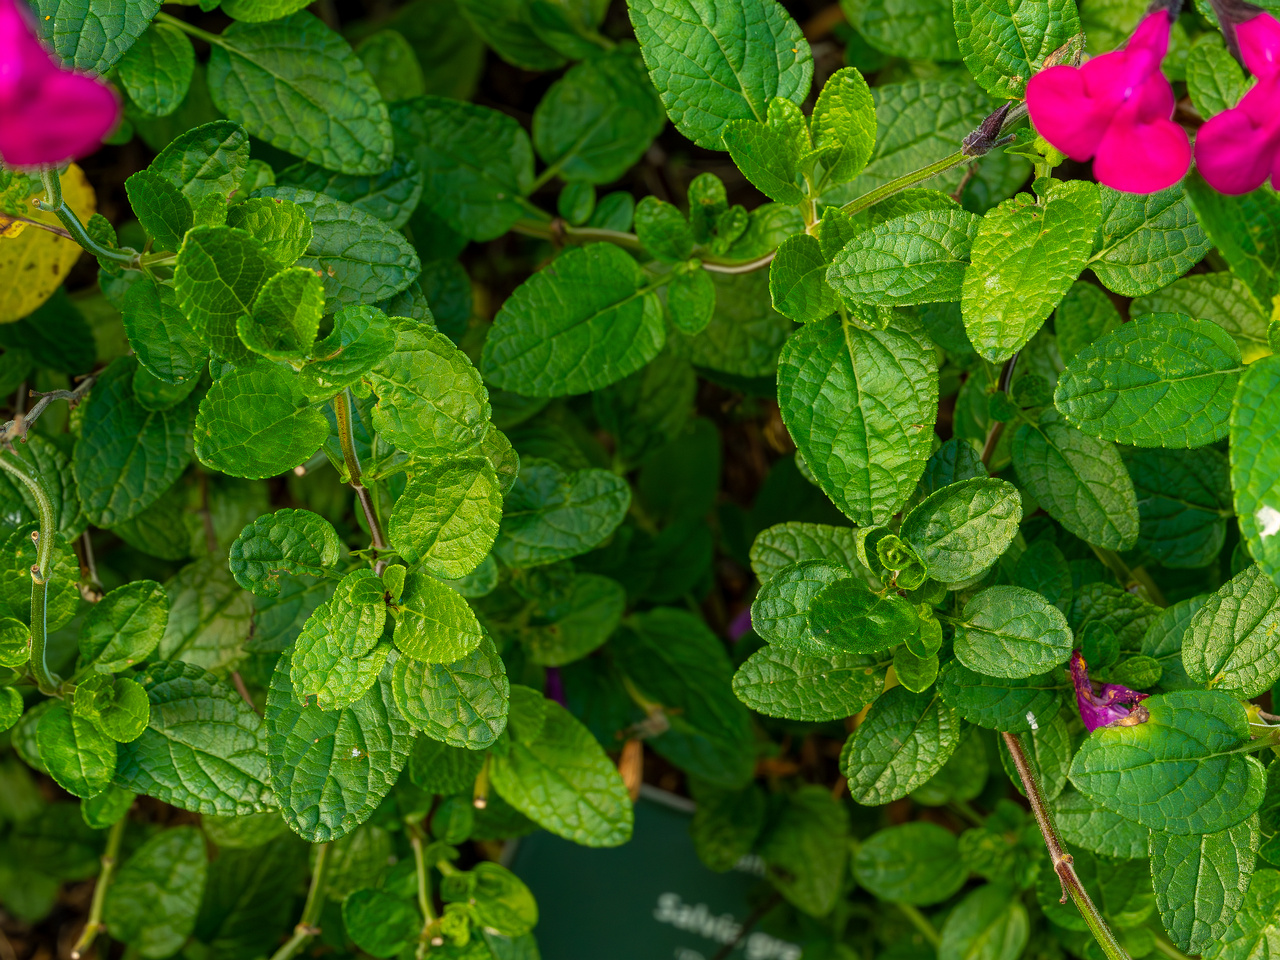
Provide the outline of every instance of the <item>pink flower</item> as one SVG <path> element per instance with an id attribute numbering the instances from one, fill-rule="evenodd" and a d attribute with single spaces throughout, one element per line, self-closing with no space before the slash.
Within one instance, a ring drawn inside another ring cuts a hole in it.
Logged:
<path id="1" fill-rule="evenodd" d="M 36 35 L 34 22 L 24 0 L 0 0 L 0 159 L 10 166 L 30 166 L 61 163 L 93 152 L 118 122 L 121 107 L 113 90 L 97 78 L 65 70 L 42 46 Z"/>
<path id="2" fill-rule="evenodd" d="M 1097 694 L 1087 672 L 1087 665 L 1079 651 L 1074 651 L 1070 663 L 1070 668 L 1080 714 L 1087 730 L 1091 731 L 1104 726 L 1130 726 L 1145 722 L 1149 717 L 1147 710 L 1138 703 L 1149 696 L 1118 684 L 1100 685 L 1100 690 Z"/>
<path id="3" fill-rule="evenodd" d="M 1100 182 L 1122 192 L 1151 193 L 1178 183 L 1190 166 L 1191 152 L 1186 132 L 1171 120 L 1176 101 L 1170 84 L 1159 69 L 1168 47 L 1173 15 L 1167 10 L 1158 10 L 1146 16 L 1123 49 L 1093 58 L 1079 68 L 1061 64 L 1034 74 L 1027 87 L 1027 106 L 1036 129 L 1051 145 L 1079 162 L 1094 157 L 1094 174 Z"/>
<path id="4" fill-rule="evenodd" d="M 1242 61 L 1258 81 L 1242 98 L 1237 106 L 1213 116 L 1200 129 L 1197 135 L 1195 154 L 1198 169 L 1208 184 L 1223 194 L 1238 195 L 1258 189 L 1270 176 L 1273 187 L 1280 187 L 1280 22 L 1265 12 L 1235 27 Z"/>

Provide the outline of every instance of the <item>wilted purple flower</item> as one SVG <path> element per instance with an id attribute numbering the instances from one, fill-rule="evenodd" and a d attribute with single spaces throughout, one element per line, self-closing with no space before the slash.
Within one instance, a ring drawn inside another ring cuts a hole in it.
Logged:
<path id="1" fill-rule="evenodd" d="M 1087 665 L 1080 651 L 1074 651 L 1070 663 L 1070 668 L 1080 714 L 1086 728 L 1090 731 L 1107 726 L 1130 726 L 1142 723 L 1149 719 L 1148 711 L 1139 702 L 1147 698 L 1148 694 L 1136 691 L 1119 684 L 1100 684 L 1100 691 L 1096 694 L 1088 673 Z"/>

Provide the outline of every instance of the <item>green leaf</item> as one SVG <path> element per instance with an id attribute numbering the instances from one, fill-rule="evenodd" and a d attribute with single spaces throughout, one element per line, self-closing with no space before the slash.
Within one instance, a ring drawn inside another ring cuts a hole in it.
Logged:
<path id="1" fill-rule="evenodd" d="M 666 123 L 665 114 L 634 47 L 620 46 L 574 66 L 546 92 L 533 114 L 533 144 L 540 158 L 565 182 L 609 183 L 622 177 L 641 157 Z"/>
<path id="2" fill-rule="evenodd" d="M 960 716 L 935 695 L 915 694 L 900 686 L 886 691 L 874 704 L 842 751 L 841 769 L 849 778 L 850 792 L 856 802 L 870 807 L 902 798 L 930 779 L 947 761 L 959 743 L 961 730 Z"/>
<path id="3" fill-rule="evenodd" d="M 808 620 L 809 630 L 816 639 L 844 651 L 855 653 L 872 653 L 889 649 L 914 637 L 920 627 L 916 613 L 909 602 L 892 591 L 882 596 L 871 592 L 861 580 L 850 578 L 838 580 L 826 586 L 814 596 L 810 605 Z"/>
<path id="4" fill-rule="evenodd" d="M 175 483 L 190 461 L 193 400 L 163 411 L 148 411 L 133 396 L 132 382 L 137 363 L 128 358 L 119 358 L 99 377 L 83 409 L 81 433 L 75 445 L 72 463 L 80 499 L 86 516 L 97 526 L 109 527 L 137 516 Z"/>
<path id="5" fill-rule="evenodd" d="M 489 384 L 529 396 L 558 396 L 581 393 L 607 386 L 643 367 L 661 351 L 665 341 L 661 302 L 643 283 L 643 276 L 632 257 L 615 245 L 599 243 L 567 251 L 516 289 L 500 310 L 484 346 L 480 368 Z"/>
<path id="6" fill-rule="evenodd" d="M 279 19 L 295 12 L 308 5 L 300 0 L 223 0 L 222 9 L 229 16 L 237 20 L 252 22 L 263 22 Z"/>
<path id="7" fill-rule="evenodd" d="M 472 27 L 497 54 L 509 63 L 526 70 L 551 70 L 563 65 L 564 57 L 540 37 L 533 25 L 530 4 L 525 0 L 459 0 L 458 8 Z"/>
<path id="8" fill-rule="evenodd" d="M 1069 363 L 1080 351 L 1119 326 L 1123 322 L 1116 307 L 1109 297 L 1098 286 L 1082 281 L 1076 281 L 1068 291 L 1054 314 L 1054 330 L 1059 352 L 1064 363 Z"/>
<path id="9" fill-rule="evenodd" d="M 143 957 L 160 959 L 171 956 L 181 948 L 193 931 L 205 885 L 208 865 L 204 837 L 195 826 L 174 826 L 155 834 L 133 853 L 112 879 L 103 908 L 103 920 L 112 937 L 128 944 Z"/>
<path id="10" fill-rule="evenodd" d="M 325 296 L 323 282 L 312 270 L 302 267 L 294 267 L 270 277 L 262 286 L 252 307 L 252 314 L 242 314 L 236 321 L 237 334 L 248 350 L 273 360 L 303 361 L 310 355 L 325 308 Z"/>
<path id="11" fill-rule="evenodd" d="M 409 775 L 414 784 L 428 793 L 447 796 L 465 792 L 472 789 L 476 778 L 482 769 L 487 755 L 480 750 L 475 751 L 449 746 L 428 736 L 415 739 L 408 767 Z"/>
<path id="12" fill-rule="evenodd" d="M 1082 181 L 1054 182 L 1044 193 L 1043 203 L 1037 204 L 1030 194 L 1020 194 L 1000 205 L 983 217 L 972 242 L 971 265 L 964 275 L 962 311 L 967 336 L 981 356 L 995 363 L 1009 358 L 1029 341 L 1084 269 L 1101 216 L 1096 187 Z"/>
<path id="13" fill-rule="evenodd" d="M 1053 804 L 1058 825 L 1064 839 L 1073 847 L 1079 847 L 1105 856 L 1126 859 L 1141 859 L 1147 857 L 1149 837 L 1154 835 L 1149 829 L 1136 822 L 1095 804 L 1085 794 L 1068 787 Z"/>
<path id="14" fill-rule="evenodd" d="M 815 155 L 824 168 L 828 184 L 850 181 L 863 170 L 873 151 L 876 139 L 876 120 L 874 99 L 862 74 L 854 67 L 845 67 L 832 74 L 825 82 L 815 104 L 810 123 Z"/>
<path id="15" fill-rule="evenodd" d="M 1253 872 L 1260 836 L 1257 818 L 1251 817 L 1225 830 L 1198 836 L 1175 836 L 1155 831 L 1150 832 L 1150 849 L 1152 880 L 1163 924 L 1178 948 L 1191 953 L 1202 953 L 1219 940 L 1242 906 Z"/>
<path id="16" fill-rule="evenodd" d="M 969 600 L 964 609 L 962 622 L 956 625 L 955 650 L 957 658 L 969 669 L 989 676 L 1022 679 L 1032 678 L 1066 662 L 1073 648 L 1073 635 L 1062 612 L 1038 594 L 1020 587 L 1001 585 L 985 589 Z"/>
<path id="17" fill-rule="evenodd" d="M 690 257 L 695 243 L 692 231 L 687 220 L 677 207 L 651 196 L 645 196 L 636 207 L 634 219 L 636 232 L 640 242 L 651 255 L 663 261 L 678 262 L 686 260 Z"/>
<path id="18" fill-rule="evenodd" d="M 1045 2 L 1030 0 L 956 0 L 954 7 L 955 30 L 961 55 L 976 81 L 993 96 L 1002 99 L 1020 99 L 1024 97 L 1029 77 L 1042 67 L 1046 58 L 1082 30 L 1074 0 L 1049 0 Z"/>
<path id="19" fill-rule="evenodd" d="M 999 479 L 975 478 L 946 486 L 936 491 L 911 510 L 904 519 L 899 534 L 916 552 L 933 579 L 948 583 L 959 583 L 978 577 L 999 558 L 1017 534 L 1022 517 L 1021 498 L 1015 486 Z"/>
<path id="20" fill-rule="evenodd" d="M 332 311 L 343 305 L 358 305 L 385 300 L 409 288 L 422 271 L 419 257 L 407 239 L 387 223 L 368 213 L 338 199 L 300 187 L 270 186 L 255 191 L 258 198 L 296 203 L 310 220 L 313 233 L 297 264 L 320 273 L 326 294 L 326 310 Z"/>
<path id="21" fill-rule="evenodd" d="M 115 4 L 92 0 L 38 0 L 34 4 L 35 22 L 41 38 L 67 66 L 101 75 L 106 74 L 145 31 L 160 7 L 160 0 L 143 0 L 130 4 Z"/>
<path id="22" fill-rule="evenodd" d="M 941 931 L 941 942 L 938 948 L 938 960 L 1014 960 L 1022 954 L 1030 935 L 1030 925 L 1026 909 L 1009 888 L 993 882 L 971 892 L 949 913 Z"/>
<path id="23" fill-rule="evenodd" d="M 810 143 L 806 121 L 798 106 L 785 98 L 775 97 L 768 102 L 765 123 L 744 119 L 727 122 L 722 136 L 724 145 L 735 164 L 749 181 L 768 197 L 780 203 L 799 204 L 806 194 L 796 182 L 802 156 L 809 152 Z"/>
<path id="24" fill-rule="evenodd" d="M 847 875 L 849 816 L 843 805 L 821 786 L 809 784 L 785 796 L 785 803 L 776 817 L 767 827 L 760 840 L 759 853 L 765 864 L 767 877 L 780 894 L 800 910 L 814 917 L 824 917 L 832 911 L 840 895 Z"/>
<path id="25" fill-rule="evenodd" d="M 965 720 L 986 728 L 1012 732 L 1025 732 L 1048 723 L 1057 715 L 1062 703 L 1059 691 L 1066 688 L 1064 682 L 1052 673 L 1020 679 L 994 678 L 970 670 L 961 663 L 955 662 L 944 667 L 940 674 L 938 688 L 943 700 Z"/>
<path id="26" fill-rule="evenodd" d="M 1259 807 L 1265 788 L 1265 771 L 1255 758 L 1236 752 L 1249 738 L 1247 718 L 1243 705 L 1222 692 L 1180 691 L 1153 696 L 1142 702 L 1150 718 L 1133 726 L 1112 726 L 1095 730 L 1077 752 L 1070 774 L 1073 784 L 1098 804 L 1136 820 L 1149 828 L 1181 835 L 1216 832 L 1241 822 Z"/>
<path id="27" fill-rule="evenodd" d="M 212 49 L 208 71 L 208 87 L 219 110 L 255 136 L 295 156 L 346 174 L 377 174 L 391 165 L 393 147 L 392 130 L 386 107 L 372 77 L 344 39 L 311 14 L 299 11 L 284 19 L 266 23 L 236 22 L 226 29 Z"/>
<path id="28" fill-rule="evenodd" d="M 165 23 L 152 23 L 118 63 L 118 74 L 131 102 L 144 113 L 153 116 L 167 116 L 176 110 L 187 94 L 194 70 L 194 52 L 190 40 L 177 28 Z"/>
<path id="29" fill-rule="evenodd" d="M 532 893 L 522 881 L 504 867 L 489 861 L 481 861 L 468 873 L 457 879 L 461 881 L 455 888 L 449 878 L 442 883 L 441 896 L 447 902 L 460 902 L 469 904 L 474 911 L 473 916 L 479 926 L 507 937 L 517 937 L 527 935 L 538 922 L 538 909 Z"/>
<path id="30" fill-rule="evenodd" d="M 1130 313 L 1136 317 L 1148 314 L 1175 313 L 1212 321 L 1224 329 L 1236 343 L 1246 365 L 1272 353 L 1267 334 L 1269 316 L 1258 304 L 1244 283 L 1232 273 L 1223 271 L 1186 276 L 1162 289 L 1134 301 L 1130 306 Z"/>
<path id="31" fill-rule="evenodd" d="M 355 702 L 334 712 L 300 706 L 294 696 L 289 655 L 285 653 L 277 661 L 267 700 L 265 725 L 271 781 L 287 824 L 308 842 L 330 842 L 348 834 L 372 815 L 394 784 L 407 759 L 412 742 L 412 729 L 395 708 L 391 690 L 391 665 L 384 666 L 378 681 Z"/>
<path id="32" fill-rule="evenodd" d="M 165 587 L 171 602 L 169 621 L 157 652 L 158 658 L 183 661 L 221 674 L 232 670 L 244 656 L 243 646 L 253 631 L 254 602 L 251 596 L 239 587 L 221 556 L 211 555 L 186 566 L 166 582 Z"/>
<path id="33" fill-rule="evenodd" d="M 72 711 L 74 717 L 87 719 L 102 733 L 116 742 L 127 743 L 137 739 L 146 727 L 149 719 L 149 701 L 145 690 L 135 681 L 127 677 L 112 679 L 109 674 L 94 673 L 77 683 Z"/>
<path id="34" fill-rule="evenodd" d="M 1275 536 L 1280 529 L 1280 498 L 1277 494 L 1276 478 L 1280 473 L 1280 449 L 1276 442 L 1280 421 L 1275 402 L 1280 383 L 1280 357 L 1273 356 L 1256 361 L 1248 367 L 1241 378 L 1232 409 L 1230 424 L 1230 467 L 1235 506 L 1241 533 L 1252 555 L 1274 583 L 1280 583 L 1280 537 Z"/>
<path id="35" fill-rule="evenodd" d="M 472 240 L 483 241 L 501 236 L 526 212 L 520 200 L 533 186 L 533 149 L 528 136 L 518 122 L 499 111 L 442 97 L 421 97 L 395 104 L 391 112 L 398 150 L 413 158 L 425 177 L 421 205 L 457 233 Z"/>
<path id="36" fill-rule="evenodd" d="M 883 676 L 875 667 L 874 658 L 863 655 L 840 652 L 825 654 L 778 645 L 766 645 L 751 655 L 738 669 L 733 678 L 733 690 L 738 699 L 752 709 L 767 716 L 807 722 L 821 722 L 853 716 L 875 699 L 883 688 Z"/>
<path id="37" fill-rule="evenodd" d="M 383 439 L 408 453 L 432 460 L 472 452 L 487 436 L 491 410 L 486 389 L 469 359 L 449 339 L 414 322 L 392 318 L 397 338 L 393 352 L 373 369 L 368 380 L 380 399 L 372 414 L 372 425 Z"/>
<path id="38" fill-rule="evenodd" d="M 842 560 L 808 559 L 782 567 L 760 589 L 752 603 L 751 616 L 753 630 L 766 641 L 787 646 L 798 645 L 816 653 L 831 653 L 836 652 L 813 635 L 809 628 L 809 613 L 813 600 L 826 586 L 852 577 L 852 570 Z"/>
<path id="39" fill-rule="evenodd" d="M 827 280 L 836 291 L 853 302 L 894 306 L 959 300 L 972 245 L 984 220 L 961 208 L 923 210 L 904 214 L 877 224 L 857 235 L 836 254 L 827 274 Z"/>
<path id="40" fill-rule="evenodd" d="M 812 559 L 830 559 L 853 570 L 858 566 L 854 529 L 815 523 L 789 522 L 771 526 L 758 534 L 752 544 L 750 551 L 751 568 L 763 585 L 786 567 L 801 560 Z"/>
<path id="41" fill-rule="evenodd" d="M 955 61 L 960 59 L 952 17 L 951 5 L 943 0 L 843 0 L 842 7 L 849 21 L 873 48 L 894 55 L 913 59 Z"/>
<path id="42" fill-rule="evenodd" d="M 827 281 L 828 260 L 822 254 L 821 245 L 817 238 L 805 233 L 787 239 L 779 248 L 770 266 L 769 277 L 769 290 L 774 309 L 797 322 L 806 322 L 819 320 L 831 315 L 839 306 L 839 297 Z"/>
<path id="43" fill-rule="evenodd" d="M 462 596 L 424 571 L 416 571 L 407 576 L 400 602 L 394 634 L 395 646 L 405 655 L 424 663 L 451 663 L 464 657 L 480 644 L 483 632 L 470 607 Z"/>
<path id="44" fill-rule="evenodd" d="M 742 377 L 773 377 L 776 372 L 779 350 L 793 328 L 792 322 L 772 309 L 768 288 L 768 278 L 764 270 L 744 275 L 715 274 L 711 278 L 715 295 L 714 313 L 708 326 L 696 336 L 675 338 L 674 351 L 695 365 Z M 795 231 L 789 229 L 777 238 L 777 243 Z"/>
<path id="45" fill-rule="evenodd" d="M 463 460 L 434 464 L 412 477 L 394 507 L 388 526 L 388 535 L 393 547 L 409 563 L 424 563 L 427 570 L 441 578 L 458 579 L 472 572 L 488 554 L 497 535 L 502 512 L 502 497 L 493 468 L 485 460 Z"/>
<path id="46" fill-rule="evenodd" d="M 1260 189 L 1242 196 L 1225 196 L 1211 189 L 1197 173 L 1184 181 L 1184 189 L 1195 211 L 1199 224 L 1235 274 L 1248 286 L 1255 299 L 1262 304 L 1270 304 L 1273 296 L 1280 292 L 1280 201 L 1271 190 Z"/>
<path id="47" fill-rule="evenodd" d="M 188 398 L 200 383 L 194 378 L 178 384 L 171 384 L 154 376 L 144 367 L 140 365 L 134 370 L 132 381 L 134 397 L 143 408 L 152 412 L 160 412 L 170 409 Z"/>
<path id="48" fill-rule="evenodd" d="M 195 425 L 195 453 L 201 463 L 233 476 L 260 478 L 279 475 L 306 461 L 321 445 L 329 433 L 328 422 L 319 410 L 307 404 L 296 378 L 277 365 L 264 362 L 239 368 L 217 380 L 201 402 Z"/>
<path id="49" fill-rule="evenodd" d="M 1040 506 L 1071 533 L 1098 546 L 1115 550 L 1128 549 L 1137 541 L 1139 520 L 1133 484 L 1114 446 L 1083 433 L 1064 422 L 1054 412 L 1049 412 L 1035 425 L 1026 422 L 1018 428 L 1013 440 L 1012 459 L 1019 481 Z"/>
<path id="50" fill-rule="evenodd" d="M 143 227 L 161 249 L 178 250 L 186 233 L 193 225 L 193 216 L 191 206 L 179 189 L 162 176 L 143 169 L 129 177 L 125 185 L 130 204 Z"/>
<path id="51" fill-rule="evenodd" d="M 60 787 L 77 797 L 92 798 L 107 788 L 116 772 L 118 745 L 87 718 L 73 713 L 63 703 L 56 703 L 41 716 L 36 732 L 36 740 L 41 760 L 49 773 Z"/>
<path id="52" fill-rule="evenodd" d="M 37 560 L 36 546 L 31 535 L 38 531 L 38 523 L 31 521 L 16 528 L 4 541 L 0 551 L 0 603 L 6 604 L 14 617 L 29 625 L 32 588 L 31 569 Z M 51 633 L 72 620 L 79 606 L 79 592 L 76 585 L 81 576 L 76 554 L 61 537 L 55 536 L 52 567 L 47 594 L 47 629 Z"/>
<path id="53" fill-rule="evenodd" d="M 315 164 L 304 162 L 280 170 L 276 175 L 275 184 L 281 187 L 293 187 L 311 191 L 348 204 L 385 222 L 390 228 L 397 229 L 403 226 L 419 203 L 423 189 L 423 174 L 413 159 L 397 154 L 388 169 L 376 175 L 353 175 L 333 172 Z M 382 34 L 399 37 L 395 31 L 386 30 Z"/>
<path id="54" fill-rule="evenodd" d="M 713 6 L 704 0 L 629 0 L 628 9 L 649 73 L 667 111 L 678 130 L 704 149 L 723 150 L 721 136 L 725 122 L 737 119 L 765 120 L 768 102 L 777 96 L 800 104 L 809 93 L 813 70 L 812 55 L 801 30 L 780 5 L 756 0 L 730 0 Z"/>
<path id="55" fill-rule="evenodd" d="M 545 719 L 540 727 L 527 735 L 513 729 L 508 755 L 491 755 L 491 781 L 495 790 L 514 808 L 558 836 L 589 847 L 613 847 L 631 838 L 634 814 L 626 788 L 615 766 L 585 726 L 556 702 L 544 702 Z M 513 697 L 522 689 L 526 698 L 539 696 L 526 688 L 514 688 Z"/>
<path id="56" fill-rule="evenodd" d="M 36 433 L 28 433 L 23 445 L 12 449 L 5 455 L 26 462 L 29 468 L 40 474 L 51 502 L 56 520 L 55 532 L 65 541 L 72 541 L 84 532 L 88 522 L 83 510 L 77 484 L 68 453 L 63 446 Z M 18 499 L 25 508 L 23 515 L 35 520 L 39 515 L 39 505 L 29 489 L 20 481 L 7 476 L 7 482 L 10 489 L 16 488 Z"/>
<path id="57" fill-rule="evenodd" d="M 1135 445 L 1198 447 L 1226 436 L 1232 399 L 1243 368 L 1238 347 L 1228 334 L 1214 323 L 1174 314 L 1157 314 L 1127 323 L 1080 352 L 1062 374 L 1055 392 L 1055 404 L 1068 420 L 1093 436 Z"/>
<path id="58" fill-rule="evenodd" d="M 269 770 L 260 718 L 233 688 L 199 667 L 175 661 L 153 664 L 137 678 L 148 692 L 151 705 L 148 729 L 134 742 L 120 745 L 116 785 L 196 813 L 241 816 L 265 811 L 275 805 L 268 782 Z"/>
<path id="59" fill-rule="evenodd" d="M 1280 872 L 1270 869 L 1262 869 L 1254 874 L 1242 907 L 1219 938 L 1206 946 L 1203 955 L 1206 960 L 1247 960 L 1267 958 L 1275 954 L 1277 925 L 1280 920 Z"/>
<path id="60" fill-rule="evenodd" d="M 730 690 L 733 667 L 722 641 L 713 634 L 701 619 L 673 608 L 659 608 L 630 616 L 609 644 L 620 670 L 639 693 L 638 700 L 663 707 L 668 729 L 649 739 L 649 746 L 672 763 L 719 787 L 737 788 L 749 781 L 755 764 L 750 715 Z"/>
<path id="61" fill-rule="evenodd" d="M 305 707 L 310 705 L 309 698 L 314 696 L 316 706 L 323 710 L 341 709 L 360 699 L 377 680 L 390 651 L 389 644 L 380 644 L 387 616 L 384 583 L 368 568 L 353 570 L 338 585 L 333 596 L 313 612 L 296 640 L 291 657 L 291 676 L 295 698 Z"/>
<path id="62" fill-rule="evenodd" d="M 604 470 L 590 469 L 567 472 L 551 461 L 531 458 L 522 463 L 520 476 L 505 498 L 503 518 L 493 552 L 505 563 L 514 567 L 536 566 L 570 558 L 593 549 L 609 537 L 622 521 L 630 505 L 631 490 L 624 479 Z"/>
<path id="63" fill-rule="evenodd" d="M 885 522 L 907 501 L 928 457 L 932 425 L 936 416 L 937 386 L 933 348 L 921 334 L 891 327 L 883 330 L 865 330 L 832 318 L 807 325 L 788 340 L 778 361 L 778 399 L 783 420 L 823 491 L 857 524 L 865 526 Z M 892 406 L 881 402 L 886 395 L 895 397 Z"/>
<path id="64" fill-rule="evenodd" d="M 0 620 L 0 666 L 16 668 L 24 666 L 30 657 L 31 633 L 28 625 L 21 620 L 11 617 L 5 617 Z M 21 700 L 19 700 L 18 712 L 22 709 Z"/>
<path id="65" fill-rule="evenodd" d="M 1187 56 L 1186 69 L 1186 81 L 1189 95 L 1197 111 L 1206 119 L 1236 105 L 1249 87 L 1241 66 L 1227 50 L 1222 37 L 1211 31 L 1198 36 Z"/>
<path id="66" fill-rule="evenodd" d="M 693 780 L 691 787 L 697 803 L 689 828 L 696 853 L 705 865 L 714 871 L 723 873 L 733 868 L 745 856 L 751 853 L 764 822 L 766 813 L 766 795 L 755 783 L 740 791 L 723 790 L 702 785 Z"/>
<path id="67" fill-rule="evenodd" d="M 1226 537 L 1226 518 L 1231 515 L 1229 468 L 1226 457 L 1208 447 L 1189 451 L 1155 448 L 1126 450 L 1125 462 L 1134 483 L 1140 517 L 1139 546 L 1169 568 L 1198 568 L 1206 566 L 1220 553 Z"/>
<path id="68" fill-rule="evenodd" d="M 243 127 L 228 120 L 215 120 L 177 135 L 153 161 L 147 169 L 162 176 L 189 198 L 221 197 L 223 201 L 238 189 L 250 162 L 249 140 Z"/>
<path id="69" fill-rule="evenodd" d="M 528 611 L 528 626 L 521 631 L 520 636 L 531 662 L 545 666 L 561 666 L 580 659 L 600 647 L 619 625 L 626 605 L 626 590 L 616 580 L 592 574 L 575 574 L 564 588 L 535 599 Z"/>
<path id="70" fill-rule="evenodd" d="M 854 874 L 861 886 L 880 899 L 922 906 L 944 902 L 960 890 L 969 875 L 960 853 L 955 835 L 933 823 L 920 821 L 887 828 L 873 834 L 857 848 L 852 865 Z"/>
<path id="71" fill-rule="evenodd" d="M 1197 263 L 1213 245 L 1197 221 L 1182 185 L 1145 195 L 1124 193 L 1100 184 L 1099 189 L 1102 216 L 1088 265 L 1107 288 L 1126 296 L 1144 296 L 1172 282 Z"/>
<path id="72" fill-rule="evenodd" d="M 262 242 L 243 231 L 225 226 L 200 226 L 189 231 L 178 254 L 174 275 L 176 302 L 201 340 L 211 348 L 216 357 L 233 362 L 244 361 L 249 355 L 236 333 L 237 320 L 252 313 L 253 305 L 264 282 L 279 269 Z"/>
<path id="73" fill-rule="evenodd" d="M 342 903 L 342 922 L 347 935 L 363 951 L 377 957 L 391 957 L 399 954 L 418 933 L 422 922 L 420 915 L 412 903 L 379 889 L 360 889 L 350 894 Z"/>
<path id="74" fill-rule="evenodd" d="M 239 585 L 259 596 L 279 596 L 282 574 L 323 576 L 328 568 L 335 566 L 341 555 L 341 544 L 333 527 L 327 520 L 308 510 L 284 509 L 259 517 L 242 531 L 229 550 L 229 566 Z"/>
<path id="75" fill-rule="evenodd" d="M 394 350 L 397 339 L 395 328 L 379 308 L 368 306 L 357 306 L 340 309 L 334 320 L 333 329 L 325 338 L 314 344 L 312 359 L 300 372 L 303 390 L 310 399 L 316 402 L 333 398 L 339 392 L 355 387 Z"/>
<path id="76" fill-rule="evenodd" d="M 1259 565 L 1253 563 L 1210 596 L 1190 622 L 1182 644 L 1182 660 L 1188 676 L 1195 682 L 1243 699 L 1249 699 L 1269 688 L 1280 675 L 1280 653 L 1273 639 L 1280 628 L 1280 589 Z"/>
<path id="77" fill-rule="evenodd" d="M 1147 866 L 1140 860 L 1112 861 L 1082 851 L 1078 856 L 1075 868 L 1082 886 L 1093 892 L 1099 912 L 1115 928 L 1122 930 L 1142 924 L 1154 911 L 1155 903 Z M 1061 885 L 1054 874 L 1042 869 L 1036 887 L 1036 896 L 1047 918 L 1058 927 L 1084 934 L 1089 928 L 1088 923 L 1073 904 L 1060 904 Z"/>
<path id="78" fill-rule="evenodd" d="M 510 683 L 494 642 L 486 635 L 469 655 L 450 664 L 425 664 L 406 657 L 399 657 L 394 664 L 391 683 L 396 704 L 403 716 L 428 737 L 454 748 L 481 751 L 492 745 L 506 728 L 510 693 Z M 413 779 L 426 789 L 423 777 L 415 774 Z M 468 784 L 480 770 L 477 766 L 467 779 Z"/>
<path id="79" fill-rule="evenodd" d="M 261 241 L 272 259 L 282 269 L 291 266 L 307 249 L 312 239 L 313 231 L 307 212 L 293 201 L 260 196 L 249 198 L 228 208 L 227 225 L 245 231 Z"/>
<path id="80" fill-rule="evenodd" d="M 175 289 L 144 276 L 132 285 L 125 297 L 122 311 L 124 328 L 140 364 L 154 376 L 170 383 L 180 383 L 196 378 L 204 368 L 208 358 L 208 349 L 178 307 Z"/>

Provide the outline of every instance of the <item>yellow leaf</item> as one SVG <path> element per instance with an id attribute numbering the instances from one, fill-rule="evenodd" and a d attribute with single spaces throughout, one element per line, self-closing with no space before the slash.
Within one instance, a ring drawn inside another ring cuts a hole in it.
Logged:
<path id="1" fill-rule="evenodd" d="M 19 236 L 0 238 L 0 276 L 5 280 L 0 286 L 0 323 L 10 323 L 24 318 L 44 303 L 61 284 L 82 253 L 78 244 L 41 229 L 24 229 Z M 83 172 L 73 163 L 62 176 L 63 197 L 84 223 L 96 212 L 96 200 L 93 190 Z M 58 225 L 57 218 L 32 206 L 29 218 Z"/>

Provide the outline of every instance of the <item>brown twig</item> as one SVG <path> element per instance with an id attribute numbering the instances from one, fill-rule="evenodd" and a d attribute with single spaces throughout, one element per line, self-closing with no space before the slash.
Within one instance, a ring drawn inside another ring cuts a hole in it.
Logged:
<path id="1" fill-rule="evenodd" d="M 40 398 L 30 412 L 24 414 L 20 407 L 14 418 L 0 426 L 0 440 L 11 446 L 13 440 L 19 439 L 24 441 L 31 426 L 42 414 L 52 402 L 64 398 L 73 408 L 92 387 L 96 380 L 96 375 L 89 375 L 73 390 L 57 390 L 45 393 L 29 391 L 30 396 Z M 24 399 L 20 393 L 19 404 Z"/>

